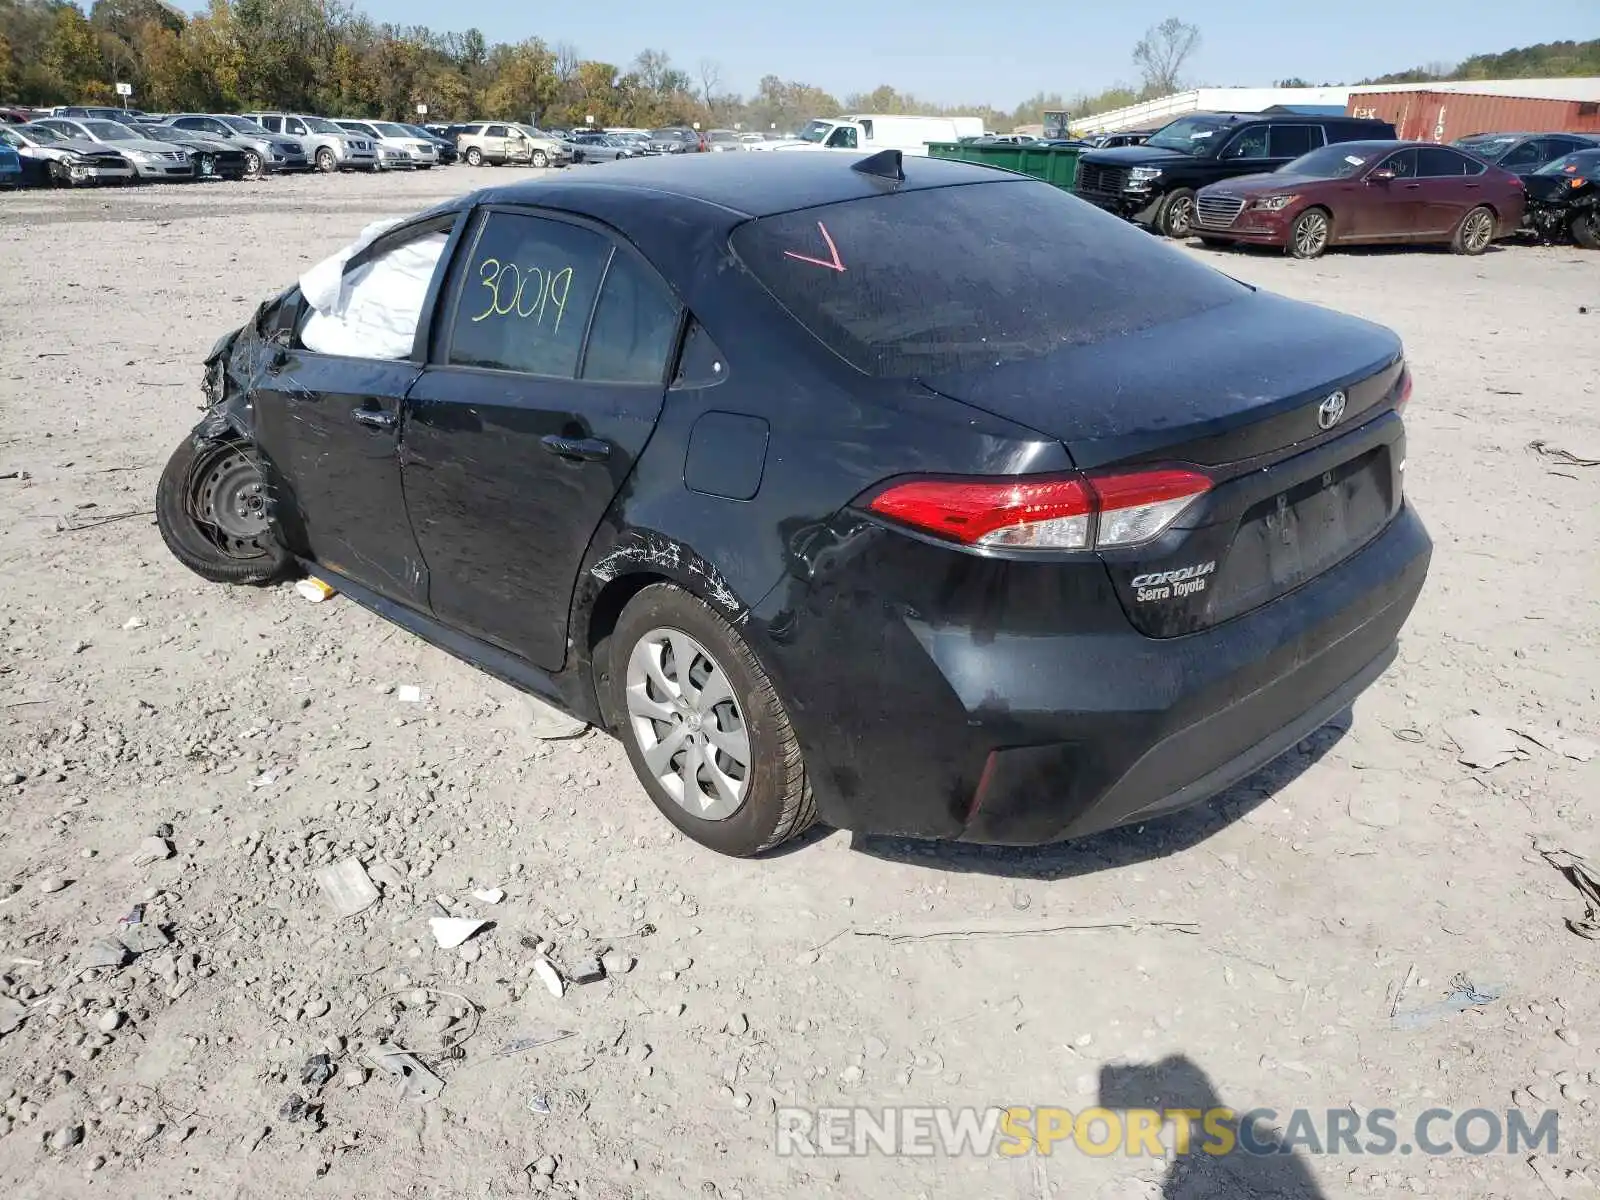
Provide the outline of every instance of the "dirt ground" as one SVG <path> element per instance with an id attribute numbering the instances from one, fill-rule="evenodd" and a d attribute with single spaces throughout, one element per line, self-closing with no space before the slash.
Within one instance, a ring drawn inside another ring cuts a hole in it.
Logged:
<path id="1" fill-rule="evenodd" d="M 1600 257 L 1562 248 L 1506 247 L 1477 260 L 1428 251 L 1335 254 L 1309 265 L 1262 253 L 1195 254 L 1249 282 L 1390 324 L 1405 337 L 1414 374 L 1407 484 L 1437 543 L 1432 574 L 1394 666 L 1337 727 L 1210 805 L 1157 824 L 1036 851 L 962 849 L 821 832 L 768 861 L 726 861 L 681 839 L 646 801 L 619 746 L 602 735 L 540 742 L 521 697 L 340 598 L 313 606 L 291 590 L 207 586 L 167 555 L 149 514 L 160 466 L 199 415 L 199 362 L 215 338 L 362 226 L 508 174 L 457 167 L 408 178 L 329 178 L 0 197 L 0 1028 L 0 1140 L 0 1188 L 10 1197 L 693 1197 L 1239 1198 L 1403 1193 L 1464 1198 L 1598 1195 L 1600 1140 L 1600 946 L 1568 931 L 1584 904 L 1535 844 L 1600 857 L 1600 755 L 1586 762 L 1519 738 L 1520 756 L 1491 770 L 1463 766 L 1444 724 L 1473 711 L 1600 741 L 1600 471 L 1530 450 L 1535 441 L 1600 460 Z M 1510 1110 L 1559 1110 L 1556 1154 L 1312 1155 L 1168 1161 L 1057 1148 L 1049 1157 L 794 1157 L 775 1154 L 774 1106 L 1011 1105 L 1212 1107 L 1397 1110 L 1402 1130 L 1426 1108 Z M 431 1104 L 404 1099 L 360 1055 L 385 1030 L 435 1068 L 445 1087 Z M 638 965 L 554 999 L 532 971 L 541 941 L 561 964 L 602 945 Z M 359 916 L 337 916 L 311 871 L 353 853 L 385 884 L 384 898 Z M 437 949 L 427 921 L 434 899 L 494 925 L 459 949 Z M 890 940 L 932 921 L 946 927 L 1099 924 L 1030 936 Z M 1499 1000 L 1397 1029 L 1464 983 Z M 109 936 L 154 938 L 134 961 L 86 970 Z M 336 1073 L 321 1089 L 300 1082 L 308 1057 L 324 1051 Z M 507 1043 L 560 1030 L 573 1037 L 507 1054 Z M 313 1120 L 282 1111 L 291 1093 L 313 1102 Z M 153 835 L 174 852 L 151 863 L 139 851 Z M 142 903 L 144 926 L 117 925 Z"/>

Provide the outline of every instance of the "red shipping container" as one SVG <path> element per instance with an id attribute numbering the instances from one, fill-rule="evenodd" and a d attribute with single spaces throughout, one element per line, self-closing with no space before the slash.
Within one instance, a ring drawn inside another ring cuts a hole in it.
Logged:
<path id="1" fill-rule="evenodd" d="M 1392 122 L 1400 139 L 1444 143 L 1477 133 L 1514 132 L 1567 132 L 1600 133 L 1600 101 L 1558 100 L 1443 91 L 1403 90 L 1352 94 L 1346 107 L 1349 116 L 1375 118 Z"/>

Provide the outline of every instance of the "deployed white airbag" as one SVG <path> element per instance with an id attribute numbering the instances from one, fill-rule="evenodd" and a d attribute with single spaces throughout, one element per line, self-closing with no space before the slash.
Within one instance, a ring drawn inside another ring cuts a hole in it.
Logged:
<path id="1" fill-rule="evenodd" d="M 387 220 L 367 226 L 354 242 L 306 271 L 300 278 L 301 292 L 313 311 L 302 326 L 300 337 L 305 348 L 318 353 L 362 358 L 397 359 L 409 357 L 432 275 L 449 237 L 444 231 L 411 240 L 346 273 L 347 263 L 384 233 L 395 226 L 399 220 Z"/>

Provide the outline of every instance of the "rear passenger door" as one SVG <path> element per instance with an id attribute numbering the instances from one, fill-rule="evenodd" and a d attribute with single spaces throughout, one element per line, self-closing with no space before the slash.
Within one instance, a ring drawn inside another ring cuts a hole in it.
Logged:
<path id="1" fill-rule="evenodd" d="M 1469 210 L 1481 201 L 1481 181 L 1468 175 L 1468 159 L 1453 150 L 1440 146 L 1426 146 L 1417 149 L 1418 182 L 1421 186 L 1421 206 L 1417 232 L 1419 236 L 1431 237 L 1451 233 Z"/>
<path id="2" fill-rule="evenodd" d="M 673 293 L 644 260 L 601 228 L 561 215 L 517 208 L 481 208 L 456 259 L 434 323 L 435 335 L 428 367 L 408 394 L 402 463 L 407 508 L 430 575 L 430 606 L 439 619 L 551 671 L 565 662 L 568 617 L 575 578 L 590 539 L 650 436 L 663 404 L 667 374 L 679 337 L 681 310 Z"/>
<path id="3" fill-rule="evenodd" d="M 1307 153 L 1324 145 L 1323 127 L 1312 124 L 1284 124 L 1270 126 L 1268 134 L 1268 156 L 1276 166 L 1285 164 Z"/>

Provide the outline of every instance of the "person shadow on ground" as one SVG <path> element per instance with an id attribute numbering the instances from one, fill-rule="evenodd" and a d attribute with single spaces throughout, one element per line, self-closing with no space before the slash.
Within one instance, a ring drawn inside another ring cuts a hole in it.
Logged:
<path id="1" fill-rule="evenodd" d="M 1238 1119 L 1215 1122 L 1233 1136 L 1234 1149 L 1228 1154 L 1207 1154 L 1200 1148 L 1219 1139 L 1209 1136 L 1200 1120 L 1193 1121 L 1188 1153 L 1171 1160 L 1162 1184 L 1161 1200 L 1327 1200 L 1302 1157 L 1291 1152 L 1276 1134 L 1256 1123 L 1246 1134 L 1242 1145 Z M 1150 1109 L 1161 1111 L 1186 1109 L 1206 1112 L 1227 1106 L 1203 1070 L 1186 1056 L 1174 1055 L 1155 1063 L 1107 1065 L 1100 1070 L 1099 1105 L 1109 1110 Z M 1169 1129 L 1163 1144 L 1173 1146 Z"/>

